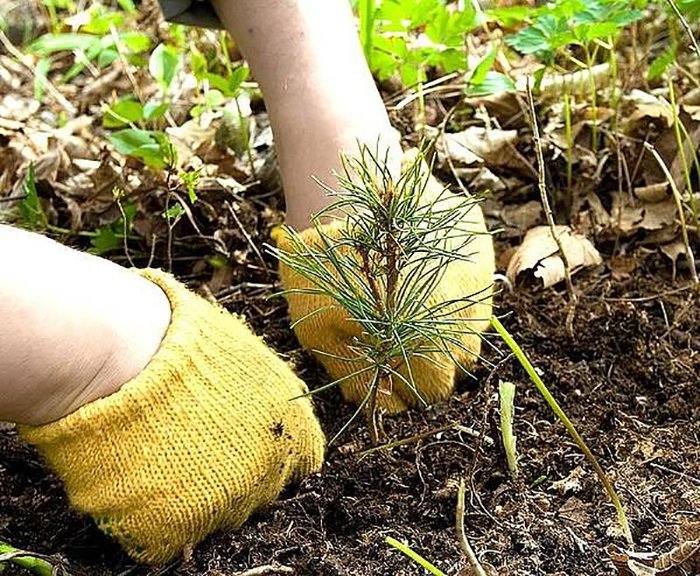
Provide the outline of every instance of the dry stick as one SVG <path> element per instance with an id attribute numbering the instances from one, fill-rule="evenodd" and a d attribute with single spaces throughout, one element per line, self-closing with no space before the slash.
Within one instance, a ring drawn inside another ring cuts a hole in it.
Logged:
<path id="1" fill-rule="evenodd" d="M 466 536 L 464 528 L 465 483 L 461 477 L 458 493 L 456 515 L 456 529 L 461 549 L 465 555 L 471 567 L 472 576 L 487 576 L 486 572 L 479 561 Z"/>
<path id="2" fill-rule="evenodd" d="M 574 308 L 577 300 L 570 274 L 570 265 L 559 236 L 556 231 L 553 213 L 548 199 L 545 175 L 544 159 L 542 145 L 536 113 L 530 77 L 526 84 L 526 89 L 528 105 L 531 118 L 532 129 L 538 167 L 538 184 L 541 200 L 552 238 L 554 239 L 563 263 L 565 280 L 570 297 L 570 307 L 566 322 L 567 331 L 570 335 L 574 333 L 572 325 Z"/>
<path id="3" fill-rule="evenodd" d="M 234 576 L 265 576 L 273 574 L 293 574 L 294 570 L 290 567 L 279 565 L 264 565 L 244 571 L 235 573 Z"/>
<path id="4" fill-rule="evenodd" d="M 142 105 L 146 104 L 146 100 L 140 87 L 123 52 L 122 47 L 123 43 L 120 39 L 117 31 L 113 24 L 110 24 L 109 29 L 116 48 L 119 59 L 126 76 L 131 84 L 135 94 Z"/>
<path id="5" fill-rule="evenodd" d="M 438 428 L 414 435 L 408 438 L 401 439 L 360 451 L 356 455 L 360 458 L 382 450 L 389 450 L 397 447 L 404 446 L 415 443 L 440 433 L 453 430 L 464 433 L 474 438 L 480 438 L 480 433 L 473 429 L 459 424 L 449 424 Z M 494 444 L 494 440 L 488 436 L 483 440 L 490 446 Z"/>
<path id="6" fill-rule="evenodd" d="M 645 141 L 644 146 L 654 157 L 665 176 L 671 188 L 674 198 L 679 216 L 681 226 L 681 230 L 687 257 L 689 262 L 693 283 L 697 285 L 699 282 L 694 255 L 690 246 L 681 195 L 674 179 L 670 171 L 666 165 L 663 159 L 653 145 Z M 692 194 L 692 190 L 689 192 Z"/>
<path id="7" fill-rule="evenodd" d="M 667 2 L 671 7 L 681 24 L 690 39 L 694 49 L 697 55 L 700 56 L 700 47 L 695 37 L 689 24 L 673 0 L 667 0 Z"/>
<path id="8" fill-rule="evenodd" d="M 47 78 L 36 74 L 34 69 L 27 59 L 28 57 L 21 53 L 10 41 L 3 31 L 0 29 L 0 42 L 10 55 L 14 58 L 31 73 L 34 78 L 40 83 L 69 114 L 75 115 L 78 109 L 69 102 Z"/>
<path id="9" fill-rule="evenodd" d="M 246 241 L 253 251 L 261 264 L 267 278 L 269 278 L 270 273 L 263 256 L 257 245 L 256 245 L 238 217 L 235 210 L 230 202 L 226 202 L 226 205 L 234 221 L 244 237 Z"/>

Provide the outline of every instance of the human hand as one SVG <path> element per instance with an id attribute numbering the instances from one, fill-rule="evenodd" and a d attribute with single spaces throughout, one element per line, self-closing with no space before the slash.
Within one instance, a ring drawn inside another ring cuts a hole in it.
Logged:
<path id="1" fill-rule="evenodd" d="M 74 508 L 93 517 L 102 530 L 117 540 L 134 559 L 150 563 L 163 563 L 218 529 L 236 529 L 255 511 L 277 498 L 284 486 L 320 469 L 326 442 L 308 398 L 297 398 L 307 392 L 304 383 L 246 327 L 242 320 L 196 296 L 169 275 L 155 271 L 140 272 L 167 294 L 172 310 L 171 323 L 156 355 L 141 373 L 110 396 L 89 403 L 50 425 L 19 427 L 24 438 L 36 445 L 62 480 Z"/>

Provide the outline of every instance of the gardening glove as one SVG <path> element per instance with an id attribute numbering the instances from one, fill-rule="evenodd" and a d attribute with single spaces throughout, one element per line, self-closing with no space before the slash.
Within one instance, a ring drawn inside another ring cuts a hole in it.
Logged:
<path id="1" fill-rule="evenodd" d="M 464 349 L 456 346 L 450 349 L 453 359 L 432 353 L 427 355 L 430 359 L 419 357 L 409 359 L 415 387 L 422 400 L 430 404 L 446 399 L 454 389 L 458 366 L 469 368 L 473 366 L 481 351 L 480 333 L 488 329 L 492 306 L 491 289 L 495 266 L 492 238 L 487 232 L 481 208 L 475 203 L 470 206 L 464 228 L 475 233 L 473 240 L 461 248 L 465 256 L 470 255 L 469 260 L 455 260 L 449 264 L 439 284 L 425 303 L 429 307 L 456 299 L 471 296 L 475 304 L 455 310 L 454 317 L 464 319 L 467 333 L 460 336 Z M 289 312 L 297 338 L 303 347 L 315 354 L 333 380 L 340 380 L 367 366 L 357 361 L 349 361 L 349 346 L 362 332 L 360 325 L 348 319 L 348 313 L 327 295 L 300 293 L 299 290 L 314 289 L 314 284 L 282 263 L 280 273 L 289 307 Z M 392 390 L 377 394 L 377 407 L 395 414 L 421 402 L 413 390 L 394 377 Z M 340 382 L 342 394 L 347 401 L 358 404 L 365 399 L 371 384 L 372 370 Z M 427 203 L 450 194 L 448 202 L 454 201 L 456 207 L 463 205 L 464 199 L 451 194 L 430 174 L 424 162 L 421 167 L 422 177 L 428 180 L 421 200 Z M 301 233 L 302 240 L 309 246 L 319 245 L 321 241 L 315 228 L 309 228 Z M 281 230 L 274 235 L 279 248 L 284 251 L 292 251 L 291 243 Z M 336 238 L 344 222 L 336 221 L 324 226 L 324 232 Z M 404 155 L 403 166 L 404 171 L 416 161 L 418 150 L 410 150 Z M 408 370 L 403 365 L 398 371 L 408 379 Z"/>
<path id="2" fill-rule="evenodd" d="M 164 563 L 216 530 L 238 528 L 252 513 L 276 499 L 286 484 L 298 481 L 321 467 L 326 442 L 308 398 L 298 398 L 308 391 L 303 382 L 236 317 L 190 292 L 170 275 L 148 269 L 139 273 L 162 288 L 170 300 L 173 317 L 160 348 L 145 369 L 114 394 L 88 404 L 59 421 L 36 427 L 24 426 L 19 429 L 25 438 L 36 446 L 63 481 L 73 507 L 92 516 L 101 530 L 116 539 L 135 560 L 150 563 Z"/>

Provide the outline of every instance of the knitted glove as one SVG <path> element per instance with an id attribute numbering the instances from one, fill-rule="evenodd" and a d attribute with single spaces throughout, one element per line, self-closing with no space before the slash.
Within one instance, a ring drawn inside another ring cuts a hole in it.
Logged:
<path id="1" fill-rule="evenodd" d="M 63 481 L 71 502 L 77 510 L 91 515 L 102 530 L 115 538 L 136 561 L 163 563 L 218 529 L 239 527 L 251 513 L 276 499 L 286 484 L 297 481 L 322 467 L 325 440 L 308 398 L 291 399 L 308 392 L 303 382 L 245 326 L 242 320 L 196 296 L 169 275 L 149 269 L 140 273 L 161 287 L 171 301 L 172 321 L 156 355 L 142 372 L 114 394 L 84 406 L 59 421 L 38 427 L 21 426 L 21 434 L 38 448 Z"/>
<path id="2" fill-rule="evenodd" d="M 461 340 L 466 351 L 456 346 L 451 351 L 458 364 L 468 368 L 473 366 L 481 351 L 481 338 L 479 334 L 488 328 L 492 309 L 491 288 L 495 265 L 492 238 L 488 235 L 480 206 L 474 203 L 470 208 L 464 228 L 476 233 L 473 240 L 462 248 L 465 255 L 471 255 L 470 260 L 455 260 L 449 264 L 441 281 L 425 303 L 429 307 L 459 298 L 471 297 L 476 302 L 472 305 L 455 311 L 453 318 L 464 318 L 466 327 L 474 332 L 461 335 Z M 349 320 L 346 311 L 326 295 L 297 293 L 293 290 L 313 288 L 311 281 L 297 274 L 288 266 L 280 264 L 280 273 L 285 289 L 293 291 L 286 294 L 291 322 L 306 318 L 295 325 L 294 330 L 301 345 L 315 354 L 333 380 L 340 380 L 367 365 L 346 360 L 352 354 L 347 350 L 352 340 L 362 334 L 360 325 Z M 409 360 L 416 388 L 422 399 L 430 404 L 446 399 L 453 391 L 458 368 L 454 361 L 442 355 L 430 354 L 431 359 L 416 357 Z M 420 403 L 414 392 L 395 378 L 391 394 L 377 394 L 377 406 L 391 413 L 399 412 Z M 343 396 L 347 401 L 358 404 L 366 397 L 372 378 L 371 370 L 345 380 L 340 385 Z M 445 195 L 444 187 L 423 167 L 423 177 L 429 179 L 422 199 L 427 203 Z M 308 246 L 319 245 L 320 239 L 317 230 L 311 227 L 300 234 Z M 324 232 L 335 238 L 343 222 L 336 222 L 325 225 Z M 279 233 L 275 239 L 282 250 L 292 251 L 291 242 Z M 404 167 L 415 161 L 417 151 L 408 151 L 404 157 Z M 457 207 L 464 201 L 454 196 L 447 201 L 454 201 Z M 408 372 L 404 366 L 398 369 L 407 378 Z"/>

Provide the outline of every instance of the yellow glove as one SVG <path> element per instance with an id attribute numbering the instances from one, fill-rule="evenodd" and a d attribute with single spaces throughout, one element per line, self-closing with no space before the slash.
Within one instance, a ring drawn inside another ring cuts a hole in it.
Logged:
<path id="1" fill-rule="evenodd" d="M 474 331 L 459 337 L 467 352 L 455 346 L 451 351 L 460 366 L 472 367 L 480 354 L 481 340 L 479 334 L 488 328 L 492 308 L 491 289 L 495 267 L 492 237 L 488 235 L 480 206 L 474 203 L 470 208 L 464 228 L 475 233 L 473 240 L 462 248 L 465 255 L 471 255 L 470 260 L 455 260 L 449 264 L 442 279 L 425 304 L 429 307 L 459 298 L 471 297 L 477 302 L 456 312 L 454 317 L 466 320 L 465 327 Z M 305 318 L 295 326 L 294 330 L 301 345 L 314 353 L 334 381 L 365 368 L 366 364 L 345 360 L 351 356 L 348 347 L 362 332 L 360 325 L 349 320 L 346 311 L 328 296 L 293 292 L 315 287 L 311 281 L 296 273 L 285 264 L 280 264 L 280 274 L 285 290 L 292 290 L 286 296 L 292 322 Z M 416 388 L 422 399 L 431 404 L 445 399 L 453 392 L 458 366 L 448 358 L 431 354 L 433 362 L 417 356 L 409 360 Z M 399 412 L 420 403 L 414 392 L 395 378 L 391 394 L 377 394 L 377 406 L 391 413 Z M 345 380 L 340 385 L 345 400 L 358 404 L 366 397 L 372 378 L 371 370 Z M 423 177 L 429 179 L 422 199 L 427 203 L 445 197 L 444 187 L 422 167 Z M 316 230 L 311 227 L 300 234 L 307 246 L 319 246 L 321 241 Z M 324 233 L 336 238 L 344 223 L 336 221 L 324 226 Z M 276 239 L 281 250 L 292 251 L 291 243 L 281 233 Z M 404 167 L 416 161 L 417 151 L 408 151 L 404 158 Z M 446 202 L 454 200 L 456 206 L 463 205 L 463 200 L 455 196 Z M 405 365 L 398 370 L 407 378 Z"/>
<path id="2" fill-rule="evenodd" d="M 22 436 L 37 446 L 64 483 L 72 505 L 80 511 L 91 515 L 102 530 L 115 538 L 138 562 L 163 563 L 218 529 L 239 527 L 251 513 L 276 499 L 285 485 L 320 469 L 326 442 L 308 398 L 292 399 L 308 391 L 303 382 L 236 317 L 198 297 L 166 273 L 149 270 L 140 273 L 161 287 L 170 300 L 173 318 L 159 350 L 144 371 L 114 394 L 86 405 L 61 420 L 38 427 L 21 427 Z"/>

